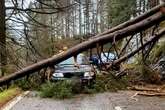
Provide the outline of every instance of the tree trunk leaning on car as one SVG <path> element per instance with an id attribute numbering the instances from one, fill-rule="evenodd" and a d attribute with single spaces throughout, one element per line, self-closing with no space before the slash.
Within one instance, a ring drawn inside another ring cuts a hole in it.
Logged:
<path id="1" fill-rule="evenodd" d="M 74 58 L 74 66 L 79 68 L 79 64 L 77 62 L 77 55 L 73 56 Z M 64 52 L 68 50 L 68 47 L 66 46 L 64 46 L 62 51 L 60 52 Z"/>
<path id="2" fill-rule="evenodd" d="M 51 78 L 51 77 L 55 70 L 54 64 L 53 66 L 49 67 L 45 70 L 41 71 L 42 73 L 49 82 Z M 77 62 L 77 55 L 73 56 L 74 58 L 74 66 L 78 68 L 80 67 L 78 63 Z M 64 46 L 62 50 L 59 50 L 59 54 L 60 54 L 68 50 L 68 47 L 66 46 Z"/>

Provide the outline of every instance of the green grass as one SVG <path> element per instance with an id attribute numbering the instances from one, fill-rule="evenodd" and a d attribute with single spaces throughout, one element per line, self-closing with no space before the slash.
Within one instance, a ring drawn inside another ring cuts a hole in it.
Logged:
<path id="1" fill-rule="evenodd" d="M 17 88 L 11 88 L 2 92 L 0 92 L 0 107 L 10 100 L 11 99 L 13 98 L 21 92 L 21 90 Z"/>

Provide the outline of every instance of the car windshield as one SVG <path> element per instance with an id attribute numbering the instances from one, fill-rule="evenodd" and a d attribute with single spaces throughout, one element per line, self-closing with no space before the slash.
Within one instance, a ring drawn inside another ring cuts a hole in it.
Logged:
<path id="1" fill-rule="evenodd" d="M 104 62 L 111 61 L 115 60 L 115 54 L 111 53 L 101 53 L 101 61 Z M 107 58 L 108 58 L 108 59 L 107 60 Z M 100 60 L 99 61 L 100 63 Z"/>
<path id="2" fill-rule="evenodd" d="M 80 64 L 87 64 L 88 62 L 86 56 L 84 54 L 81 54 L 77 55 L 77 63 Z M 73 65 L 74 63 L 74 57 L 72 57 L 68 59 L 63 61 L 64 62 L 59 63 L 59 65 Z"/>
<path id="3" fill-rule="evenodd" d="M 115 58 L 115 54 L 111 53 L 101 53 L 101 58 L 102 60 L 106 60 L 108 58 L 110 60 L 114 60 Z"/>

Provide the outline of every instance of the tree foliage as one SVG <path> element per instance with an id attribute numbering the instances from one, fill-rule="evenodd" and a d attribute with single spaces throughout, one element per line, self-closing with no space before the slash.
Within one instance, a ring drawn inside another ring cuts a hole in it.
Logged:
<path id="1" fill-rule="evenodd" d="M 110 27 L 112 27 L 122 23 L 125 21 L 129 20 L 131 17 L 132 16 L 136 15 L 135 14 L 136 6 L 136 0 L 108 0 L 108 3 L 107 4 L 109 9 L 108 10 L 108 18 L 110 25 Z"/>

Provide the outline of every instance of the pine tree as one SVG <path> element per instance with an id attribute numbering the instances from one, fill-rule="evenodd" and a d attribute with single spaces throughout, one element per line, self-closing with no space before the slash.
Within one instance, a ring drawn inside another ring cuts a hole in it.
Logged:
<path id="1" fill-rule="evenodd" d="M 123 22 L 124 22 L 130 19 L 132 15 L 136 14 L 135 13 L 136 7 L 136 0 L 108 0 L 107 4 L 108 6 L 106 7 L 110 8 L 108 10 L 108 20 L 110 24 L 110 27 L 112 27 L 122 23 Z"/>

